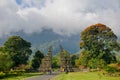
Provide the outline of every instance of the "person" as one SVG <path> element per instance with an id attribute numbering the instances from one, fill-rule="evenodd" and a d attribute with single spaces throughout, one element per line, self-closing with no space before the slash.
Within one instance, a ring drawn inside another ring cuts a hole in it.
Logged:
<path id="1" fill-rule="evenodd" d="M 52 70 L 49 70 L 50 76 L 52 74 Z"/>
<path id="2" fill-rule="evenodd" d="M 68 70 L 66 69 L 65 68 L 65 73 L 68 74 Z"/>

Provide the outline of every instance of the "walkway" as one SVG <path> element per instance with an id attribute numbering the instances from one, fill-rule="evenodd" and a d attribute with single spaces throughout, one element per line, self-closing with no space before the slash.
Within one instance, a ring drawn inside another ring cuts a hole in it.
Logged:
<path id="1" fill-rule="evenodd" d="M 51 75 L 49 74 L 42 75 L 38 76 L 30 77 L 23 80 L 49 80 L 59 74 L 55 73 L 52 73 Z"/>

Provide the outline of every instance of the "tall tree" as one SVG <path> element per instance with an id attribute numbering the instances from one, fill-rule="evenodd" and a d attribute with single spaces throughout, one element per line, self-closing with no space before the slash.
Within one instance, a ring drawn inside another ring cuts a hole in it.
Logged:
<path id="1" fill-rule="evenodd" d="M 88 27 L 83 31 L 82 31 L 81 35 L 80 48 L 83 50 L 81 54 L 80 59 L 81 60 L 85 60 L 85 63 L 84 63 L 81 61 L 81 64 L 82 62 L 85 66 L 89 65 L 87 64 L 92 62 L 89 62 L 94 60 L 92 59 L 103 61 L 108 64 L 112 62 L 115 62 L 116 60 L 114 53 L 114 51 L 117 45 L 117 37 L 110 28 L 103 24 L 97 23 L 99 24 L 92 25 Z"/>
<path id="2" fill-rule="evenodd" d="M 33 69 L 37 70 L 40 66 L 41 62 L 41 61 L 44 57 L 44 54 L 40 51 L 38 49 L 37 53 L 36 51 L 34 57 L 33 55 L 32 65 Z"/>
<path id="3" fill-rule="evenodd" d="M 5 49 L 9 54 L 14 62 L 14 67 L 17 66 L 21 65 L 22 64 L 27 64 L 27 59 L 28 61 L 30 54 L 31 56 L 32 50 L 29 48 L 31 47 L 31 43 L 23 39 L 19 36 L 12 36 L 10 37 L 9 37 L 7 41 L 4 43 L 4 47 Z"/>

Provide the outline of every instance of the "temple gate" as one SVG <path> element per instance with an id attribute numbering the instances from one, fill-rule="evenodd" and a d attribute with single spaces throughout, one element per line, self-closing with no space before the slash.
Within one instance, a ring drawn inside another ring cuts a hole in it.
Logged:
<path id="1" fill-rule="evenodd" d="M 41 62 L 40 69 L 38 69 L 42 72 L 50 72 L 51 74 L 52 68 L 52 46 L 50 46 L 48 53 L 42 60 Z"/>
<path id="2" fill-rule="evenodd" d="M 65 72 L 73 72 L 72 65 L 71 66 L 70 56 L 67 56 L 64 52 L 62 46 L 60 44 L 60 60 L 61 62 L 60 67 L 60 71 Z"/>
<path id="3" fill-rule="evenodd" d="M 71 66 L 70 56 L 67 56 L 64 52 L 62 46 L 60 46 L 60 71 L 63 72 L 73 72 L 72 65 Z M 48 53 L 42 60 L 41 63 L 39 70 L 42 72 L 50 72 L 51 74 L 52 70 L 52 46 L 50 46 Z"/>

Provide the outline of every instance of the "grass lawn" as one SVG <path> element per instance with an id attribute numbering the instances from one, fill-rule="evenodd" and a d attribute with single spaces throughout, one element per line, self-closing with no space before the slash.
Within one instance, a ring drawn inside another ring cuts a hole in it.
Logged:
<path id="1" fill-rule="evenodd" d="M 24 78 L 35 76 L 42 75 L 42 73 L 25 73 L 20 76 L 13 76 L 7 77 L 3 79 L 0 79 L 1 80 L 24 80 Z"/>
<path id="2" fill-rule="evenodd" d="M 99 72 L 74 72 L 66 74 L 64 73 L 59 75 L 52 79 L 55 80 L 120 80 L 120 77 L 113 77 L 101 75 L 103 74 Z"/>

